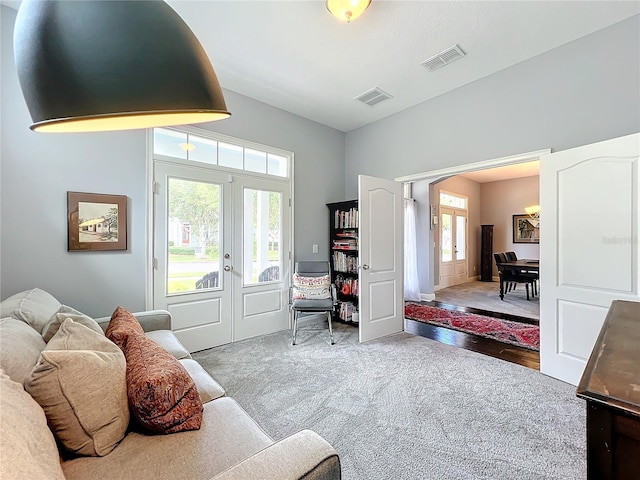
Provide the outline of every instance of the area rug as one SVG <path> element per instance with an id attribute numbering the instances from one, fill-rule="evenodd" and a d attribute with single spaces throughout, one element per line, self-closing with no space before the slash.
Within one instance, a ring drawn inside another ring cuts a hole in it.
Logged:
<path id="1" fill-rule="evenodd" d="M 532 350 L 539 351 L 540 339 L 538 326 L 475 314 L 456 311 L 431 306 L 408 302 L 405 306 L 405 318 L 481 336 Z"/>

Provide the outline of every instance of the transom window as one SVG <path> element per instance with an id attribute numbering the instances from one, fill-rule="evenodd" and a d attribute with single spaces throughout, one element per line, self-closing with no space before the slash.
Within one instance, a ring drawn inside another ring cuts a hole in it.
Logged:
<path id="1" fill-rule="evenodd" d="M 463 209 L 467 209 L 467 197 L 458 196 L 447 192 L 440 191 L 440 205 Z"/>
<path id="2" fill-rule="evenodd" d="M 221 141 L 177 130 L 161 128 L 154 128 L 154 154 L 166 156 L 234 169 L 282 177 L 289 177 L 289 157 L 256 148 L 249 148 L 229 142 Z"/>

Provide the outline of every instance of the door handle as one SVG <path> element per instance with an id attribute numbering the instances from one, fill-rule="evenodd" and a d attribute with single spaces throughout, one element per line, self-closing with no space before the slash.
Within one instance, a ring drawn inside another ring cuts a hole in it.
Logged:
<path id="1" fill-rule="evenodd" d="M 234 268 L 231 266 L 227 265 L 225 266 L 224 267 L 224 271 L 228 272 L 232 270 Z"/>
<path id="2" fill-rule="evenodd" d="M 363 264 L 362 267 L 363 270 L 368 270 L 370 268 L 369 265 L 365 264 Z"/>

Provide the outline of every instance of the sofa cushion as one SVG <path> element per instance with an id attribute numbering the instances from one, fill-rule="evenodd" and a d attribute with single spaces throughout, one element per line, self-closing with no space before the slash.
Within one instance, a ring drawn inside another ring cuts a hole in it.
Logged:
<path id="1" fill-rule="evenodd" d="M 202 402 L 205 403 L 225 395 L 225 391 L 198 362 L 192 359 L 181 359 L 180 362 L 194 381 Z"/>
<path id="2" fill-rule="evenodd" d="M 40 333 L 45 325 L 58 310 L 61 305 L 52 295 L 38 288 L 29 290 L 18 293 L 6 299 L 0 303 L 0 318 L 11 317 L 24 321 Z"/>
<path id="3" fill-rule="evenodd" d="M 172 433 L 201 428 L 203 406 L 193 379 L 176 358 L 143 334 L 130 333 L 121 346 L 126 358 L 127 395 L 132 413 L 142 426 L 154 433 Z"/>
<path id="4" fill-rule="evenodd" d="M 123 343 L 129 335 L 131 333 L 135 333 L 144 334 L 144 331 L 140 324 L 133 314 L 121 306 L 118 306 L 113 313 L 110 321 L 105 333 L 107 337 L 122 349 L 123 347 Z"/>
<path id="5" fill-rule="evenodd" d="M 102 329 L 95 320 L 71 307 L 64 305 L 62 305 L 59 310 L 55 313 L 44 327 L 42 331 L 42 337 L 46 343 L 56 334 L 64 320 L 70 318 L 75 322 L 83 325 L 104 336 L 104 333 Z"/>
<path id="6" fill-rule="evenodd" d="M 42 409 L 24 390 L 21 384 L 13 381 L 0 370 L 0 424 L 2 428 L 0 439 L 0 478 L 5 479 L 37 479 L 64 480 L 59 458 L 58 450 Z"/>
<path id="7" fill-rule="evenodd" d="M 62 466 L 67 480 L 83 480 L 96 477 L 95 471 L 100 471 L 100 480 L 119 480 L 125 478 L 131 478 L 134 471 L 136 480 L 208 479 L 274 443 L 234 400 L 226 396 L 205 404 L 201 429 L 172 435 L 160 435 L 150 436 L 137 432 L 130 432 L 119 446 L 107 457 L 99 458 L 83 457 L 64 462 Z"/>
<path id="8" fill-rule="evenodd" d="M 190 353 L 178 339 L 172 331 L 168 330 L 156 330 L 152 331 L 146 332 L 147 337 L 155 342 L 178 359 L 192 358 L 191 357 Z"/>
<path id="9" fill-rule="evenodd" d="M 37 362 L 41 352 L 47 346 L 39 333 L 23 321 L 10 317 L 0 319 L 0 366 L 13 381 L 23 384 Z"/>
<path id="10" fill-rule="evenodd" d="M 124 436 L 129 423 L 129 412 L 126 393 L 126 368 L 124 356 L 118 347 L 102 335 L 79 323 L 67 318 L 41 354 L 39 361 L 25 384 L 26 389 L 44 410 L 52 430 L 66 449 L 79 455 L 104 456 L 111 452 Z"/>

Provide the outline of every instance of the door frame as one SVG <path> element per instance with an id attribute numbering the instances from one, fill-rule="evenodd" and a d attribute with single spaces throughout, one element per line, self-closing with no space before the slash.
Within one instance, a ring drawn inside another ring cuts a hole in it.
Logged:
<path id="1" fill-rule="evenodd" d="M 445 168 L 427 171 L 394 178 L 395 181 L 406 183 L 427 180 L 430 185 L 447 177 L 469 172 L 529 162 L 537 160 L 544 155 L 551 154 L 552 148 L 547 148 L 514 155 L 502 157 Z M 422 294 L 422 300 L 427 301 L 435 300 L 435 293 L 429 294 Z M 427 286 L 434 292 L 434 282 Z"/>
<path id="2" fill-rule="evenodd" d="M 156 206 L 154 160 L 154 148 L 153 127 L 147 130 L 147 139 L 146 171 L 145 175 L 146 183 L 146 202 L 145 225 L 146 242 L 145 249 L 145 310 L 153 309 L 154 299 L 154 218 Z M 267 151 L 289 157 L 289 192 L 290 204 L 289 213 L 290 217 L 289 254 L 284 256 L 284 261 L 289 263 L 287 271 L 291 272 L 295 255 L 295 199 L 295 156 L 294 152 L 271 146 L 254 142 L 196 127 L 182 126 L 173 129 L 182 132 L 214 139 L 225 143 L 240 144 L 244 147 Z M 238 174 L 239 170 L 222 167 L 216 167 L 219 171 L 231 175 Z M 202 166 L 201 162 L 191 162 L 183 159 L 184 164 Z M 158 158 L 175 162 L 176 158 L 158 155 Z"/>

